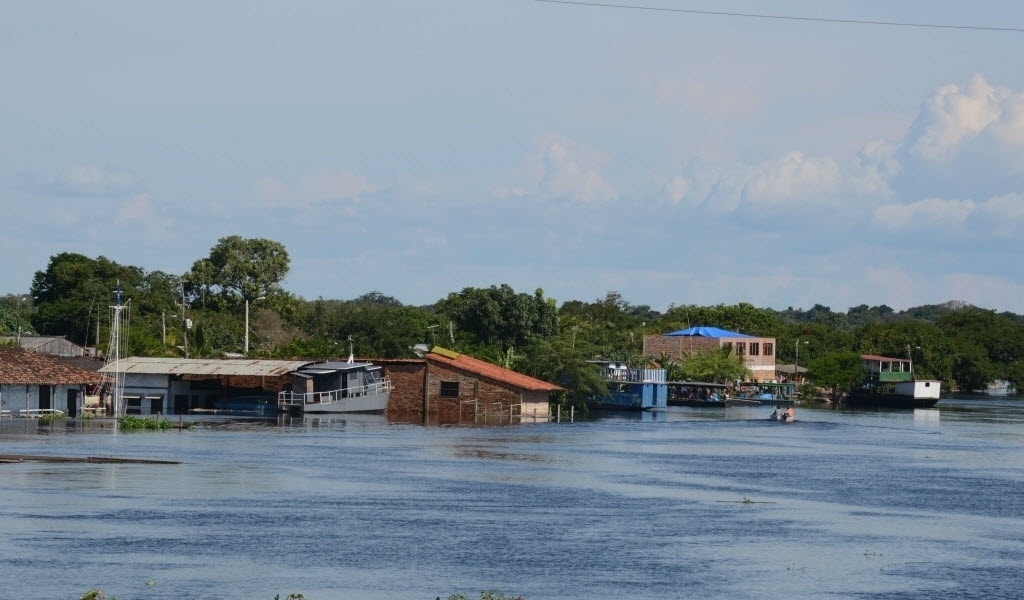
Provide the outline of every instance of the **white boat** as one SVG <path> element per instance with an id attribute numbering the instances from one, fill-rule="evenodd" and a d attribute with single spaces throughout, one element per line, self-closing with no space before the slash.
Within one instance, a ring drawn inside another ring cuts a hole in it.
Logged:
<path id="1" fill-rule="evenodd" d="M 386 410 L 393 386 L 390 380 L 384 377 L 380 367 L 367 362 L 355 362 L 351 355 L 347 362 L 327 362 L 311 364 L 294 371 L 291 389 L 280 392 L 278 396 L 278 410 L 311 414 L 326 414 L 364 412 L 381 412 Z"/>
<path id="2" fill-rule="evenodd" d="M 930 408 L 940 401 L 941 383 L 936 380 L 916 379 L 911 360 L 873 355 L 861 355 L 861 362 L 868 375 L 863 383 L 849 392 L 843 402 L 846 406 L 855 407 L 884 408 Z"/>

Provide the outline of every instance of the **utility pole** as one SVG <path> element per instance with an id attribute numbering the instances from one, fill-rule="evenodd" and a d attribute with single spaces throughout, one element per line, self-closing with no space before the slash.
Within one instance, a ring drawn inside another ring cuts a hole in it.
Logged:
<path id="1" fill-rule="evenodd" d="M 181 291 L 181 295 L 182 303 L 181 302 L 182 311 L 181 316 L 182 316 L 184 348 L 185 358 L 189 358 L 188 345 L 188 320 L 186 317 L 186 307 L 184 287 L 184 281 L 179 278 L 179 283 Z"/>

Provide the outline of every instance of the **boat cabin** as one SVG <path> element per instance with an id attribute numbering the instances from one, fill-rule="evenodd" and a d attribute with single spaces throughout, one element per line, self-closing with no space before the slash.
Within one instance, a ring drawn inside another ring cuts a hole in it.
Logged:
<path id="1" fill-rule="evenodd" d="M 666 369 L 652 369 L 630 368 L 625 362 L 611 361 L 588 361 L 600 368 L 608 384 L 607 394 L 590 398 L 587 403 L 591 408 L 622 410 L 644 410 L 667 407 L 668 388 Z"/>
<path id="2" fill-rule="evenodd" d="M 303 404 L 309 403 L 311 397 L 329 393 L 339 398 L 346 398 L 364 395 L 383 385 L 384 379 L 380 366 L 369 363 L 351 361 L 347 362 L 336 361 L 312 364 L 292 372 L 292 384 L 279 396 L 288 401 L 301 400 L 304 395 L 306 400 Z"/>
<path id="3" fill-rule="evenodd" d="M 861 363 L 868 373 L 869 379 L 882 383 L 914 381 L 912 360 L 907 359 L 893 358 L 875 355 L 861 355 Z"/>

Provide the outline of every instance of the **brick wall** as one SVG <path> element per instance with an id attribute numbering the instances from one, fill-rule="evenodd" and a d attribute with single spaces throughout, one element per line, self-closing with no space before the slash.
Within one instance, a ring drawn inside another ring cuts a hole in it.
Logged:
<path id="1" fill-rule="evenodd" d="M 386 377 L 392 381 L 393 387 L 387 412 L 389 417 L 415 421 L 423 419 L 426 399 L 430 418 L 446 421 L 473 420 L 474 410 L 509 413 L 509 405 L 523 403 L 523 414 L 545 419 L 548 414 L 548 392 L 520 392 L 493 381 L 454 368 L 448 365 L 420 359 L 373 359 L 374 364 L 380 365 Z M 441 397 L 441 382 L 458 382 L 458 397 Z"/>
<path id="2" fill-rule="evenodd" d="M 424 383 L 427 365 L 425 360 L 375 360 L 374 363 L 380 365 L 385 376 L 390 379 L 393 385 L 387 412 L 389 416 L 422 417 L 424 400 Z"/>
<path id="3" fill-rule="evenodd" d="M 717 350 L 727 344 L 731 344 L 735 353 L 738 349 L 738 345 L 743 344 L 743 354 L 744 363 L 750 371 L 749 379 L 753 381 L 769 381 L 775 379 L 775 352 L 777 348 L 775 338 L 711 338 L 695 336 L 644 335 L 643 350 L 645 354 L 658 358 L 665 354 L 678 362 L 683 362 L 686 355 L 702 350 L 707 351 Z M 757 344 L 757 355 L 751 353 L 751 344 Z"/>

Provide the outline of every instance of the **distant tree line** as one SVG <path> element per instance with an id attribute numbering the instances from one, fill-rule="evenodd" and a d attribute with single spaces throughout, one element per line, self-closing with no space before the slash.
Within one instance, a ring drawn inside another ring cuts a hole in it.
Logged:
<path id="1" fill-rule="evenodd" d="M 746 303 L 713 306 L 673 305 L 663 313 L 644 305 L 633 305 L 615 290 L 593 301 L 569 300 L 559 304 L 538 288 L 531 293 L 517 292 L 505 284 L 455 291 L 431 305 L 409 306 L 376 290 L 348 300 L 298 297 L 280 286 L 290 267 L 289 255 L 281 243 L 263 239 L 232 236 L 220 239 L 187 273 L 175 275 L 72 253 L 57 254 L 34 277 L 28 294 L 0 297 L 0 333 L 15 334 L 20 320 L 23 334 L 63 335 L 77 344 L 107 348 L 113 291 L 119 284 L 130 303 L 129 352 L 145 356 L 185 356 L 210 357 L 243 352 L 246 302 L 250 313 L 250 355 L 271 358 L 322 358 L 347 356 L 350 343 L 357 356 L 384 358 L 414 357 L 412 346 L 421 343 L 442 345 L 569 388 L 571 395 L 582 395 L 602 385 L 587 360 L 606 359 L 675 369 L 674 376 L 730 381 L 736 374 L 737 357 L 705 355 L 675 365 L 665 357 L 643 356 L 643 335 L 660 334 L 696 325 L 709 325 L 776 340 L 776 363 L 794 364 L 799 344 L 799 361 L 821 385 L 844 388 L 860 375 L 858 356 L 863 352 L 913 360 L 919 376 L 941 380 L 947 389 L 982 390 L 997 379 L 1022 387 L 1024 373 L 1024 318 L 955 302 L 896 311 L 887 306 L 856 306 L 843 313 L 818 304 L 808 309 L 771 310 Z"/>

